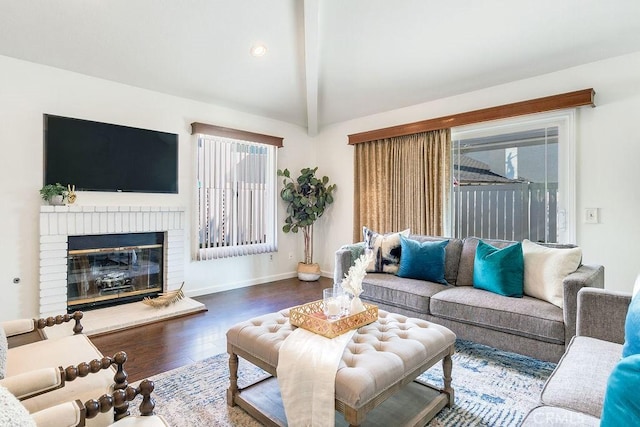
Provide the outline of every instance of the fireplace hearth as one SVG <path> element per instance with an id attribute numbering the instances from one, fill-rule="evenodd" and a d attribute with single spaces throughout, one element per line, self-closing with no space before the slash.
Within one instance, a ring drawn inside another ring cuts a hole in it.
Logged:
<path id="1" fill-rule="evenodd" d="M 127 233 L 120 234 L 69 236 L 68 244 L 67 281 L 67 311 L 86 310 L 141 300 L 145 297 L 152 297 L 163 291 L 162 287 L 163 281 L 164 233 Z"/>

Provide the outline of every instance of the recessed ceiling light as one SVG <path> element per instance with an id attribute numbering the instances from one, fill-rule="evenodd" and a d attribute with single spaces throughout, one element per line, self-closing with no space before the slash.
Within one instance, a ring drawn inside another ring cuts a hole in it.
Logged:
<path id="1" fill-rule="evenodd" d="M 265 55 L 267 51 L 267 49 L 266 45 L 259 43 L 261 44 L 256 44 L 251 47 L 250 52 L 252 56 L 256 57 L 260 57 Z"/>

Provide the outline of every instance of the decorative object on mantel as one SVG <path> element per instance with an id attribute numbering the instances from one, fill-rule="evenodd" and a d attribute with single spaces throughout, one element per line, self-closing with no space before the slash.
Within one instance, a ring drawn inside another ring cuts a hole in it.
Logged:
<path id="1" fill-rule="evenodd" d="M 67 193 L 67 188 L 58 182 L 54 184 L 47 184 L 43 186 L 40 190 L 40 194 L 43 200 L 47 201 L 51 205 L 64 205 L 64 199 Z"/>
<path id="2" fill-rule="evenodd" d="M 286 234 L 290 232 L 297 233 L 301 228 L 304 235 L 304 262 L 298 262 L 298 279 L 305 281 L 314 281 L 320 278 L 320 268 L 318 264 L 313 262 L 313 223 L 322 216 L 329 204 L 333 203 L 333 192 L 336 188 L 335 184 L 328 185 L 329 179 L 326 175 L 319 179 L 314 176 L 318 167 L 301 169 L 300 174 L 295 180 L 291 177 L 288 169 L 277 171 L 278 176 L 283 176 L 283 187 L 280 193 L 281 199 L 287 203 L 285 223 L 282 229 Z"/>
<path id="3" fill-rule="evenodd" d="M 142 302 L 147 305 L 158 308 L 161 307 L 166 307 L 184 298 L 185 296 L 183 291 L 184 281 L 179 289 L 167 292 L 161 293 L 155 298 L 145 297 Z"/>
<path id="4" fill-rule="evenodd" d="M 69 204 L 73 204 L 76 200 L 77 196 L 75 190 L 75 185 L 71 186 L 70 183 L 67 187 L 67 200 Z"/>
<path id="5" fill-rule="evenodd" d="M 354 265 L 350 267 L 348 272 L 342 282 L 341 286 L 345 292 L 351 294 L 353 298 L 350 305 L 350 313 L 355 314 L 364 311 L 365 307 L 360 299 L 360 296 L 363 290 L 362 285 L 362 281 L 367 273 L 367 266 L 374 260 L 374 253 L 370 250 L 366 250 L 359 258 L 355 260 Z"/>

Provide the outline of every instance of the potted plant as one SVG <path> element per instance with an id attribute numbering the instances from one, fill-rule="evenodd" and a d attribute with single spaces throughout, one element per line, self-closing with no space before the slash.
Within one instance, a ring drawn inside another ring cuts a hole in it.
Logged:
<path id="1" fill-rule="evenodd" d="M 280 193 L 281 199 L 287 203 L 285 223 L 282 229 L 285 233 L 302 231 L 304 236 L 304 262 L 298 262 L 298 276 L 300 280 L 309 281 L 316 281 L 320 276 L 320 266 L 313 262 L 313 226 L 316 220 L 322 216 L 326 209 L 333 201 L 333 192 L 336 188 L 335 184 L 329 184 L 329 178 L 324 175 L 321 179 L 316 178 L 315 174 L 318 168 L 302 168 L 299 176 L 294 180 L 287 169 L 277 171 L 278 176 L 283 176 L 283 187 Z"/>
<path id="2" fill-rule="evenodd" d="M 40 194 L 43 200 L 47 201 L 51 205 L 64 205 L 64 198 L 68 189 L 59 183 L 54 184 L 48 184 L 43 186 L 40 190 Z"/>

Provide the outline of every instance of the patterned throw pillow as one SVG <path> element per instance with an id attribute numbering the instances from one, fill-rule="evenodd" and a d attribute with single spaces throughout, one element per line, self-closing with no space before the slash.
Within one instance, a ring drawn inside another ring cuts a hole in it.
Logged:
<path id="1" fill-rule="evenodd" d="M 411 230 L 407 229 L 400 232 L 386 234 L 382 235 L 363 226 L 363 236 L 366 248 L 373 251 L 375 256 L 373 261 L 367 268 L 366 272 L 381 272 L 385 273 L 396 274 L 399 268 L 401 251 L 400 235 L 408 237 Z"/>
<path id="2" fill-rule="evenodd" d="M 477 247 L 474 261 L 473 280 L 473 287 L 489 291 L 498 294 L 510 297 L 523 297 L 524 275 L 524 260 L 521 242 L 499 249 L 480 240 Z"/>

